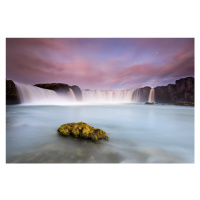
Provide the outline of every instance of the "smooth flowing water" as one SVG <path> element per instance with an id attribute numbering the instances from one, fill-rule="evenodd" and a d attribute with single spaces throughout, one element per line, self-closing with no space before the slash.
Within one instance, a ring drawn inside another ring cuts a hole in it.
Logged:
<path id="1" fill-rule="evenodd" d="M 86 105 L 51 106 L 23 105 L 11 105 L 6 107 L 6 162 L 9 163 L 190 163 L 194 162 L 194 107 L 187 107 L 167 105 L 156 105 L 132 104 Z M 64 137 L 59 135 L 57 131 L 58 127 L 64 123 L 77 122 L 81 121 L 85 122 L 94 127 L 104 129 L 107 133 L 109 137 L 108 141 L 100 141 L 95 143 L 91 141 L 78 139 L 71 137 Z"/>
<path id="2" fill-rule="evenodd" d="M 150 103 L 154 103 L 155 101 L 155 93 L 154 88 L 151 88 L 149 95 L 148 102 Z"/>
<path id="3" fill-rule="evenodd" d="M 140 88 L 137 88 L 133 93 L 133 99 L 132 97 L 133 102 L 140 102 Z"/>
<path id="4" fill-rule="evenodd" d="M 20 98 L 20 102 L 23 104 L 36 105 L 51 105 L 56 103 L 57 104 L 67 104 L 70 102 L 75 102 L 76 100 L 75 96 L 72 90 L 73 89 L 69 89 L 69 92 L 65 93 L 59 94 L 52 90 L 40 88 L 38 87 L 25 84 L 21 83 L 15 82 L 15 85 L 17 89 Z"/>
<path id="5" fill-rule="evenodd" d="M 83 97 L 83 102 L 98 102 L 103 103 L 107 102 L 111 103 L 116 102 L 124 102 L 128 103 L 132 102 L 133 94 L 134 91 L 130 90 L 92 90 L 86 91 L 88 90 L 84 90 L 82 91 Z"/>

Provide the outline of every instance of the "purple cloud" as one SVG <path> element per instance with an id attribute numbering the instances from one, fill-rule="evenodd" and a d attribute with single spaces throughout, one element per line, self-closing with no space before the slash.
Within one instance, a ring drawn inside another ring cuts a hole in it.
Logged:
<path id="1" fill-rule="evenodd" d="M 169 83 L 174 83 L 176 79 L 189 76 L 194 76 L 194 39 L 190 38 L 148 38 L 133 39 L 129 38 L 93 38 L 91 39 L 77 38 L 66 39 L 62 38 L 8 38 L 6 41 L 6 78 L 29 84 L 59 82 L 66 83 L 70 85 L 78 85 L 83 89 L 87 88 L 94 89 L 134 89 L 138 87 L 149 86 L 165 85 Z"/>

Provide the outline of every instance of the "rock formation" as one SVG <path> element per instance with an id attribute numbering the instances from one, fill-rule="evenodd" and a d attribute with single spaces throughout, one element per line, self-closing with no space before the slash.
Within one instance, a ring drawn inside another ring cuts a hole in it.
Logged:
<path id="1" fill-rule="evenodd" d="M 140 89 L 140 100 L 141 102 L 145 102 L 149 100 L 148 99 L 150 91 L 151 88 L 149 86 L 145 86 L 145 87 Z"/>
<path id="2" fill-rule="evenodd" d="M 158 103 L 173 103 L 178 105 L 178 103 L 194 103 L 194 78 L 192 77 L 188 77 L 186 78 L 182 78 L 178 80 L 176 80 L 175 84 L 169 84 L 166 86 L 159 86 L 155 87 L 155 101 Z M 145 88 L 140 88 L 141 101 L 143 102 L 148 100 L 147 94 L 150 90 L 150 87 L 143 87 Z"/>
<path id="3" fill-rule="evenodd" d="M 159 86 L 155 88 L 155 96 L 156 100 L 154 100 L 158 103 L 165 103 L 176 102 L 176 85 L 170 84 L 166 86 Z"/>
<path id="4" fill-rule="evenodd" d="M 51 84 L 47 83 L 49 84 L 37 84 L 33 85 L 41 88 L 53 90 L 58 93 L 60 94 L 69 92 L 69 88 L 73 90 L 75 96 L 77 101 L 81 101 L 82 99 L 82 93 L 81 89 L 77 86 L 76 85 L 72 86 L 67 85 L 69 84 L 57 83 L 49 83 Z"/>
<path id="5" fill-rule="evenodd" d="M 19 97 L 18 92 L 13 81 L 11 80 L 6 80 L 6 104 L 19 104 L 20 102 L 20 101 Z"/>
<path id="6" fill-rule="evenodd" d="M 192 77 L 188 77 L 186 78 L 182 78 L 178 80 L 176 80 L 175 84 L 169 84 L 166 86 L 158 86 L 154 88 L 155 90 L 155 102 L 160 103 L 171 103 L 179 105 L 185 103 L 190 103 L 192 106 L 194 103 L 194 78 Z M 64 93 L 69 92 L 71 88 L 72 89 L 76 98 L 77 102 L 82 100 L 82 93 L 81 89 L 77 86 L 76 85 L 70 86 L 68 84 L 58 83 L 51 83 L 49 84 L 36 84 L 35 86 L 42 88 L 47 89 L 53 90 L 58 93 Z M 17 90 L 13 81 L 11 80 L 6 80 L 6 104 L 16 104 L 20 103 L 20 99 Z M 149 93 L 151 88 L 147 86 L 146 87 L 140 88 L 138 89 L 139 101 L 142 102 L 146 102 L 148 101 Z"/>
<path id="7" fill-rule="evenodd" d="M 43 84 L 36 84 L 33 86 L 39 87 L 45 89 L 53 90 L 58 93 L 65 93 L 69 92 L 69 86 L 67 84 L 59 83 L 47 83 Z"/>
<path id="8" fill-rule="evenodd" d="M 78 137 L 86 139 L 91 139 L 93 141 L 98 141 L 100 139 L 108 139 L 106 132 L 101 129 L 97 129 L 87 124 L 82 122 L 77 122 L 79 123 L 70 123 L 61 125 L 58 129 L 58 131 L 61 135 L 65 136 L 69 136 L 70 135 L 74 137 Z"/>
<path id="9" fill-rule="evenodd" d="M 77 101 L 82 101 L 82 92 L 80 88 L 78 86 L 74 85 L 73 86 L 69 86 L 73 91 L 75 95 Z"/>
<path id="10" fill-rule="evenodd" d="M 184 79 L 183 78 L 179 80 L 176 81 L 177 95 L 177 102 L 194 102 L 194 79 L 193 77 L 189 77 Z"/>
<path id="11" fill-rule="evenodd" d="M 184 78 L 177 80 L 176 79 L 176 84 L 170 84 L 166 86 L 164 86 L 156 87 L 155 90 L 156 102 L 161 103 L 173 103 L 190 102 L 194 102 L 194 78 L 192 77 L 186 77 L 188 78 Z"/>

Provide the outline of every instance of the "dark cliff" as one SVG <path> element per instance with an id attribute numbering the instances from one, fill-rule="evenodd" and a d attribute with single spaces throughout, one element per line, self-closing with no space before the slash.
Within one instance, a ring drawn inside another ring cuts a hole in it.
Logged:
<path id="1" fill-rule="evenodd" d="M 186 78 L 182 78 L 178 80 L 176 80 L 175 84 L 169 84 L 166 86 L 159 86 L 155 87 L 155 101 L 158 103 L 180 103 L 187 102 L 194 103 L 194 78 L 192 77 L 188 77 Z M 147 88 L 149 87 L 143 87 L 145 88 L 140 88 L 140 91 L 145 91 L 145 94 L 144 92 L 140 92 L 141 94 L 141 101 L 145 100 L 146 102 L 148 99 L 146 95 L 147 91 L 148 92 Z"/>
<path id="2" fill-rule="evenodd" d="M 177 92 L 176 85 L 172 84 L 167 85 L 169 86 L 159 86 L 155 88 L 155 101 L 158 103 L 173 103 L 171 102 L 175 103 L 177 101 L 176 92 Z"/>
<path id="3" fill-rule="evenodd" d="M 53 90 L 54 91 L 61 94 L 61 93 L 65 93 L 69 92 L 69 86 L 67 84 L 59 83 L 47 83 L 43 84 L 36 84 L 33 86 L 39 87 L 45 89 Z"/>
<path id="4" fill-rule="evenodd" d="M 194 103 L 194 78 L 192 77 L 186 77 L 188 78 L 184 78 L 177 80 L 176 80 L 175 84 L 170 84 L 166 86 L 162 86 L 158 87 L 155 88 L 155 96 L 156 102 L 161 103 L 175 103 L 190 102 Z"/>
<path id="5" fill-rule="evenodd" d="M 20 100 L 18 92 L 13 81 L 11 80 L 6 80 L 6 104 L 19 104 L 20 102 Z"/>
<path id="6" fill-rule="evenodd" d="M 145 87 L 140 89 L 140 101 L 143 102 L 144 102 L 148 101 L 149 93 L 151 88 L 147 86 Z"/>
<path id="7" fill-rule="evenodd" d="M 69 84 L 57 83 L 49 83 L 47 84 L 37 84 L 33 85 L 35 86 L 46 89 L 53 90 L 58 93 L 61 94 L 69 92 L 69 89 L 72 89 L 76 98 L 77 101 L 81 101 L 82 99 L 82 93 L 81 89 L 77 86 L 76 85 L 72 86 L 67 85 Z"/>

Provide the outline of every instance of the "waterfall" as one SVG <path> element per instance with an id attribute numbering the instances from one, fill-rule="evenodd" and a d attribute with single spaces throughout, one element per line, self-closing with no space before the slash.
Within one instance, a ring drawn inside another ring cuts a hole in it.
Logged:
<path id="1" fill-rule="evenodd" d="M 128 102 L 132 102 L 132 99 L 133 91 L 129 90 L 84 90 L 82 91 L 83 97 L 83 101 L 86 102 L 102 102 L 100 103 L 109 102 Z"/>
<path id="2" fill-rule="evenodd" d="M 132 98 L 133 100 L 133 102 L 140 102 L 140 88 L 136 88 L 138 89 L 134 90 Z"/>
<path id="3" fill-rule="evenodd" d="M 154 103 L 155 101 L 155 93 L 154 88 L 151 88 L 149 95 L 148 102 L 150 103 Z"/>
<path id="4" fill-rule="evenodd" d="M 69 93 L 68 91 L 67 96 L 69 101 L 74 101 L 72 102 L 76 101 L 76 98 L 74 93 L 72 89 L 70 87 L 69 89 Z"/>
<path id="5" fill-rule="evenodd" d="M 14 82 L 16 87 L 19 94 L 19 97 L 22 104 L 41 105 L 59 105 L 70 104 L 76 102 L 75 94 L 71 88 L 69 88 L 69 92 L 63 93 L 58 93 L 52 90 L 46 89 L 17 82 Z M 132 90 L 84 90 L 82 91 L 83 103 L 124 103 L 139 102 L 140 100 L 140 89 L 138 89 L 134 91 Z"/>
<path id="6" fill-rule="evenodd" d="M 29 85 L 16 82 L 14 82 L 16 87 L 19 94 L 20 100 L 22 104 L 38 104 L 36 105 L 44 104 L 48 104 L 52 105 L 57 104 L 64 104 L 68 102 L 72 102 L 76 101 L 75 98 L 75 96 L 72 90 L 70 88 L 70 91 L 65 94 L 60 95 L 55 92 L 56 91 L 41 88 L 34 86 Z"/>

